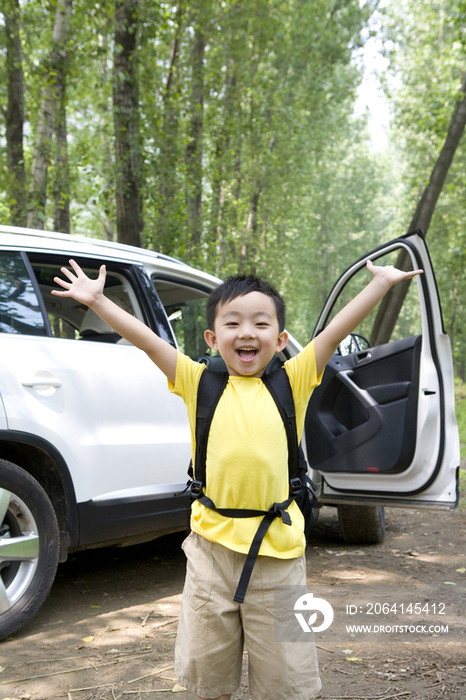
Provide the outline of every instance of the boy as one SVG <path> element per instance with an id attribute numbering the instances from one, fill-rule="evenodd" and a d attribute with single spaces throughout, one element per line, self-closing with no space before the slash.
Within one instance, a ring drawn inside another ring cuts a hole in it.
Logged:
<path id="1" fill-rule="evenodd" d="M 292 526 L 286 526 L 279 517 L 273 520 L 262 543 L 243 604 L 232 601 L 249 548 L 261 518 L 227 518 L 195 501 L 192 508 L 191 533 L 182 545 L 188 560 L 175 653 L 175 671 L 179 681 L 200 698 L 227 700 L 239 687 L 244 644 L 249 654 L 249 689 L 253 700 L 308 700 L 320 690 L 315 644 L 274 643 L 273 593 L 276 585 L 306 585 L 304 553 L 303 517 L 294 501 L 288 508 Z M 288 498 L 288 450 L 284 425 L 272 398 L 261 379 L 267 365 L 287 344 L 284 301 L 268 283 L 251 276 L 231 277 L 208 297 L 206 343 L 223 357 L 230 378 L 212 419 L 207 450 L 207 495 L 218 507 L 266 510 Z M 54 278 L 65 291 L 53 291 L 60 296 L 70 296 L 92 308 L 115 331 L 145 352 L 167 377 L 170 390 L 185 399 L 194 446 L 195 438 L 197 387 L 204 367 L 182 354 L 104 296 L 105 269 L 102 265 L 97 280 L 91 281 L 73 260 L 69 262 L 74 272 L 61 268 L 68 281 Z M 374 278 L 301 353 L 284 364 L 293 391 L 298 435 L 302 433 L 306 408 L 311 394 L 338 345 L 365 318 L 393 285 L 423 271 L 404 272 L 391 267 L 376 267 L 369 261 L 366 266 Z"/>

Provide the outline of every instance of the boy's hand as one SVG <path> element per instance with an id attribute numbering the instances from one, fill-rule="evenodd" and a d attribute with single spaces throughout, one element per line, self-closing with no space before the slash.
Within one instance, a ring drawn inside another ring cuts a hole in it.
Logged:
<path id="1" fill-rule="evenodd" d="M 53 278 L 55 282 L 67 291 L 52 290 L 52 294 L 64 297 L 72 297 L 77 301 L 91 307 L 102 297 L 106 276 L 106 269 L 104 264 L 100 268 L 98 277 L 95 281 L 89 278 L 72 258 L 69 262 L 74 271 L 75 275 L 65 267 L 61 268 L 61 272 L 67 277 L 69 281 L 64 280 L 58 277 Z"/>
<path id="2" fill-rule="evenodd" d="M 388 288 L 406 279 L 409 279 L 424 272 L 420 269 L 407 272 L 398 269 L 391 265 L 385 266 L 376 266 L 369 259 L 367 262 L 367 268 L 374 278 L 377 277 L 387 285 Z"/>
<path id="3" fill-rule="evenodd" d="M 400 282 L 411 278 L 422 273 L 422 270 L 418 270 L 406 272 L 391 266 L 375 266 L 371 261 L 367 261 L 367 268 L 373 277 L 369 284 L 333 318 L 329 324 L 315 339 L 315 346 L 317 373 L 320 374 L 342 340 L 350 333 L 354 331 L 376 306 L 392 286 Z"/>

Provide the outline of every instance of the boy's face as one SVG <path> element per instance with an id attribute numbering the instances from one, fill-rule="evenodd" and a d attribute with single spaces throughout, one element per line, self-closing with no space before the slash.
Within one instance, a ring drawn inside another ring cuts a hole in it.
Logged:
<path id="1" fill-rule="evenodd" d="M 280 333 L 275 305 L 272 298 L 260 292 L 255 291 L 236 298 L 218 307 L 217 312 L 214 331 L 208 330 L 204 333 L 206 341 L 211 348 L 219 352 L 226 363 L 229 374 L 235 376 L 244 376 L 261 377 L 267 365 L 276 353 L 284 349 L 288 340 L 288 334 L 284 331 Z"/>

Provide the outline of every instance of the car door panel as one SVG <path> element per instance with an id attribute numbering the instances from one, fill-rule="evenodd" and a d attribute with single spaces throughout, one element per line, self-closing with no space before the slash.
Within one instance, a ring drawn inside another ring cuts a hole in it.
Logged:
<path id="1" fill-rule="evenodd" d="M 417 337 L 378 347 L 371 350 L 332 359 L 327 366 L 321 385 L 314 391 L 309 406 L 306 422 L 307 447 L 310 466 L 322 472 L 379 472 L 394 473 L 404 471 L 411 464 L 416 442 L 417 398 L 419 382 L 419 363 L 421 339 Z"/>

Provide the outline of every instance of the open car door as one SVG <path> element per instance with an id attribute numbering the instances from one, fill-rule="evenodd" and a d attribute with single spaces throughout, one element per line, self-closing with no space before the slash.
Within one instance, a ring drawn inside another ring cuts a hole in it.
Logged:
<path id="1" fill-rule="evenodd" d="M 333 288 L 317 324 L 314 335 L 318 334 L 342 307 L 368 283 L 369 279 L 365 266 L 368 258 L 380 265 L 395 264 L 401 248 L 408 252 L 414 269 L 422 268 L 425 273 L 412 280 L 389 342 L 373 347 L 370 341 L 378 309 L 343 343 L 326 367 L 321 385 L 313 392 L 306 417 L 305 438 L 309 464 L 320 492 L 320 504 L 338 505 L 341 528 L 347 542 L 374 543 L 383 540 L 384 526 L 383 505 L 454 509 L 458 501 L 459 440 L 454 407 L 454 379 L 450 341 L 444 330 L 436 281 L 422 232 L 416 231 L 378 248 L 349 267 Z"/>

